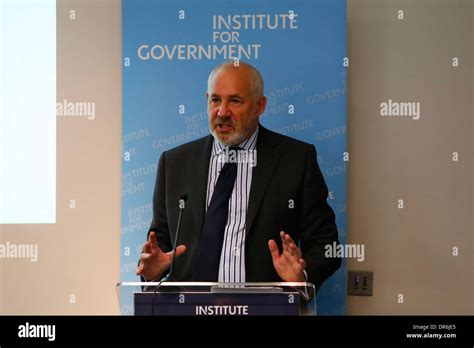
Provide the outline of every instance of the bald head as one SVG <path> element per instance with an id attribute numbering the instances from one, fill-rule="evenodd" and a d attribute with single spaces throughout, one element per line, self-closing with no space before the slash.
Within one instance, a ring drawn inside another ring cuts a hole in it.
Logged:
<path id="1" fill-rule="evenodd" d="M 213 80 L 217 75 L 221 73 L 232 72 L 237 72 L 241 77 L 246 79 L 249 84 L 250 90 L 252 95 L 255 100 L 257 100 L 264 96 L 264 82 L 262 77 L 259 71 L 255 67 L 250 64 L 240 61 L 239 60 L 239 65 L 235 67 L 234 62 L 227 62 L 220 65 L 214 68 L 211 72 L 208 79 L 208 91 L 210 90 L 210 86 Z"/>
<path id="2" fill-rule="evenodd" d="M 208 87 L 206 95 L 208 103 L 208 113 L 210 130 L 214 137 L 222 143 L 228 146 L 237 145 L 247 139 L 256 131 L 259 122 L 259 118 L 264 112 L 266 104 L 266 98 L 263 94 L 263 80 L 260 74 L 255 68 L 248 64 L 241 62 L 238 67 L 231 63 L 225 63 L 215 68 L 211 73 L 208 80 Z"/>

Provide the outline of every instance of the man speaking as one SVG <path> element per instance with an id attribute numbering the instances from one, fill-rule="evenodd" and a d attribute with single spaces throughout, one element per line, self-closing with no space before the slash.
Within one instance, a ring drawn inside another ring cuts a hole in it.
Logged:
<path id="1" fill-rule="evenodd" d="M 307 281 L 314 283 L 317 288 L 340 267 L 340 259 L 324 257 L 325 245 L 339 242 L 334 214 L 327 202 L 328 190 L 316 160 L 316 150 L 313 145 L 270 131 L 259 124 L 259 118 L 264 112 L 267 100 L 263 91 L 264 83 L 259 71 L 249 64 L 239 62 L 222 64 L 214 69 L 209 76 L 207 95 L 210 135 L 162 153 L 159 162 L 153 201 L 153 218 L 136 273 L 148 281 L 162 278 L 167 272 L 173 260 L 173 247 L 180 208 L 178 202 L 184 197 L 186 201 L 186 208 L 183 214 L 171 280 L 176 281 L 262 282 L 284 281 L 288 282 Z"/>

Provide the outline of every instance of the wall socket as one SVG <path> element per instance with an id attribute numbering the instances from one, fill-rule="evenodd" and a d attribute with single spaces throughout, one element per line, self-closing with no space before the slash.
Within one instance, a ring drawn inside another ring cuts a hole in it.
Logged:
<path id="1" fill-rule="evenodd" d="M 373 290 L 373 272 L 365 271 L 349 271 L 347 280 L 348 280 L 347 288 L 348 290 L 348 295 L 359 296 L 372 296 Z"/>

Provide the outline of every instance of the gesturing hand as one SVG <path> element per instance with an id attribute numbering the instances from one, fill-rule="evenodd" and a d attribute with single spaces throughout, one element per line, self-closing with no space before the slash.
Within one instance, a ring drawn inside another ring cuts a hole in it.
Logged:
<path id="1" fill-rule="evenodd" d="M 303 260 L 301 251 L 291 237 L 283 231 L 281 231 L 280 236 L 282 241 L 283 251 L 281 255 L 275 240 L 268 240 L 268 246 L 270 250 L 274 267 L 278 275 L 286 282 L 304 282 L 305 280 L 304 270 L 306 266 L 306 262 Z"/>
<path id="2" fill-rule="evenodd" d="M 147 280 L 151 280 L 159 277 L 170 267 L 173 257 L 173 251 L 168 252 L 166 253 L 161 250 L 158 245 L 155 232 L 151 231 L 149 235 L 149 239 L 145 242 L 142 253 L 140 256 L 140 261 L 136 271 L 136 275 L 140 275 Z M 183 254 L 186 250 L 186 245 L 181 245 L 176 248 L 176 255 L 177 257 Z"/>

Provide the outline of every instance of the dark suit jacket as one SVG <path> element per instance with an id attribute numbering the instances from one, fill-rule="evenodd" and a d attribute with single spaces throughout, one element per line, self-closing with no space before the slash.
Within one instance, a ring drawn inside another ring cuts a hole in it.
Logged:
<path id="1" fill-rule="evenodd" d="M 251 187 L 246 220 L 245 260 L 246 282 L 281 281 L 273 266 L 270 252 L 267 245 L 269 239 L 274 239 L 281 249 L 280 230 L 289 233 L 295 241 L 300 241 L 309 281 L 318 286 L 338 269 L 341 263 L 340 259 L 324 257 L 324 246 L 338 241 L 338 237 L 334 214 L 327 201 L 328 190 L 316 160 L 316 149 L 313 145 L 270 131 L 260 125 L 257 143 L 257 166 L 253 168 Z M 176 281 L 191 281 L 205 214 L 205 204 L 209 163 L 214 138 L 210 135 L 205 137 L 163 152 L 159 160 L 156 184 L 153 199 L 153 219 L 149 230 L 156 232 L 160 247 L 165 251 L 170 251 L 174 240 L 179 210 L 178 201 L 183 194 L 187 194 L 186 208 L 183 215 L 178 244 L 185 244 L 188 248 L 184 254 L 176 259 L 171 280 Z M 291 199 L 295 204 L 291 209 Z"/>

